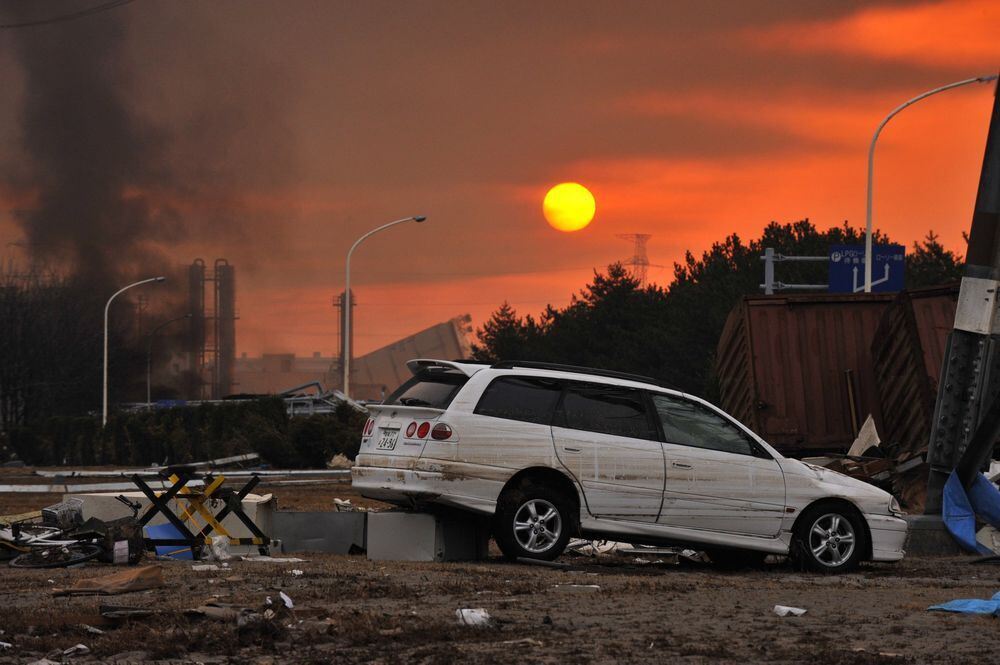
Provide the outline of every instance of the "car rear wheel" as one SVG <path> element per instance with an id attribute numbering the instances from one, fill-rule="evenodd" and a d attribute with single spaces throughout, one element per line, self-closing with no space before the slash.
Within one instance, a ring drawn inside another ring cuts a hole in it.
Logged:
<path id="1" fill-rule="evenodd" d="M 511 559 L 522 557 L 546 560 L 554 560 L 564 551 L 573 528 L 572 502 L 557 491 L 531 483 L 527 483 L 519 487 L 507 491 L 500 498 L 494 524 L 494 535 L 497 543 L 506 558 Z"/>
<path id="2" fill-rule="evenodd" d="M 818 506 L 807 511 L 802 517 L 796 530 L 795 539 L 795 557 L 804 567 L 815 572 L 830 573 L 848 572 L 857 568 L 867 548 L 866 534 L 859 516 L 853 511 L 837 506 Z"/>

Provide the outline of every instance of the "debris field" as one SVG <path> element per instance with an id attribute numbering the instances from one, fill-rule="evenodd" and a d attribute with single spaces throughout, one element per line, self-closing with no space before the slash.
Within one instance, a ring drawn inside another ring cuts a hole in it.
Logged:
<path id="1" fill-rule="evenodd" d="M 929 606 L 963 598 L 989 598 L 1000 589 L 1000 565 L 969 563 L 970 558 L 912 558 L 897 564 L 865 564 L 857 574 L 830 576 L 802 573 L 781 560 L 757 570 L 728 572 L 693 558 L 647 553 L 565 554 L 555 567 L 504 562 L 493 547 L 490 560 L 458 563 L 372 562 L 362 555 L 272 552 L 273 560 L 212 562 L 157 560 L 148 554 L 140 564 L 158 566 L 163 586 L 115 595 L 55 595 L 55 591 L 78 587 L 80 581 L 135 569 L 89 562 L 77 568 L 30 570 L 4 568 L 0 596 L 0 644 L 0 663 L 25 663 L 47 658 L 55 662 L 351 663 L 378 662 L 448 663 L 685 662 L 962 663 L 987 660 L 981 636 L 996 629 L 995 618 L 926 611 Z M 328 510 L 337 496 L 365 505 L 346 481 L 260 487 L 275 492 L 283 509 Z M 0 496 L 0 515 L 39 507 L 61 496 L 15 493 Z M 14 483 L 30 480 L 30 470 L 4 469 L 3 481 Z"/>
<path id="2" fill-rule="evenodd" d="M 650 660 L 793 663 L 816 659 L 823 663 L 969 662 L 983 659 L 981 636 L 996 629 L 996 619 L 928 612 L 927 606 L 957 598 L 989 598 L 1000 586 L 1000 566 L 969 564 L 967 559 L 908 559 L 893 565 L 866 565 L 858 574 L 834 576 L 805 575 L 779 563 L 757 571 L 721 572 L 707 564 L 636 563 L 635 555 L 563 556 L 569 570 L 507 563 L 497 558 L 477 563 L 392 563 L 367 561 L 364 556 L 298 554 L 306 561 L 265 563 L 236 560 L 217 570 L 193 571 L 191 562 L 161 562 L 164 587 L 113 596 L 54 597 L 52 589 L 70 587 L 75 580 L 115 572 L 112 566 L 88 565 L 78 569 L 6 571 L 0 596 L 0 640 L 13 645 L 0 653 L 0 663 L 28 662 L 46 656 L 59 661 L 59 653 L 82 642 L 91 652 L 71 660 L 264 663 L 355 662 L 646 662 Z M 102 605 L 153 610 L 152 616 L 108 620 L 100 614 Z M 460 609 L 484 609 L 489 616 L 488 626 L 464 625 L 455 615 Z M 237 610 L 217 617 L 189 611 L 209 605 Z M 777 616 L 775 605 L 805 608 L 804 616 Z M 293 609 L 283 608 L 282 591 L 293 602 Z M 283 610 L 263 619 L 267 606 Z"/>

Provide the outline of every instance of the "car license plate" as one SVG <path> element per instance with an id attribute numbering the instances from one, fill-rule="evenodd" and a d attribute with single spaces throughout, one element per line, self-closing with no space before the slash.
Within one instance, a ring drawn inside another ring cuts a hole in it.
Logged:
<path id="1" fill-rule="evenodd" d="M 382 450 L 393 450 L 395 447 L 398 439 L 399 429 L 382 429 L 380 439 L 377 445 L 377 449 Z"/>

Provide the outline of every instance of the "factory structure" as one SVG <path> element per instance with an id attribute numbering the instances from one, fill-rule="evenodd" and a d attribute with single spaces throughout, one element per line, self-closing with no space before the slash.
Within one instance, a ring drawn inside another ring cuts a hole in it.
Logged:
<path id="1" fill-rule="evenodd" d="M 307 357 L 291 353 L 266 353 L 256 357 L 237 354 L 236 343 L 236 268 L 225 259 L 217 259 L 210 265 L 199 257 L 187 267 L 187 320 L 183 346 L 174 351 L 170 361 L 155 372 L 154 383 L 182 385 L 184 374 L 193 378 L 181 397 L 186 400 L 217 400 L 236 395 L 279 394 L 306 384 L 318 383 L 324 389 L 340 389 L 342 381 L 342 353 L 327 355 L 317 351 Z M 464 358 L 471 354 L 471 316 L 463 314 L 429 327 L 364 355 L 351 359 L 351 397 L 361 400 L 379 400 L 408 378 L 405 362 L 415 357 Z M 340 312 L 339 320 L 340 340 L 344 327 L 344 294 L 340 294 L 334 301 Z"/>
<path id="2" fill-rule="evenodd" d="M 216 259 L 210 273 L 203 259 L 197 259 L 188 267 L 188 313 L 190 317 L 186 352 L 188 369 L 200 379 L 199 394 L 191 397 L 198 399 L 220 399 L 234 392 L 234 369 L 236 354 L 236 292 L 235 269 L 226 259 Z"/>

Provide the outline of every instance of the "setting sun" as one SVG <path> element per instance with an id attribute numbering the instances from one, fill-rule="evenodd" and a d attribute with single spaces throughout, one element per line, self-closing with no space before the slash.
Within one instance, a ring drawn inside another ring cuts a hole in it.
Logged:
<path id="1" fill-rule="evenodd" d="M 551 188 L 546 195 L 543 202 L 543 214 L 550 225 L 557 230 L 568 232 L 575 231 L 585 228 L 593 219 L 595 212 L 595 200 L 590 191 L 578 183 L 569 182 L 559 184 Z"/>

